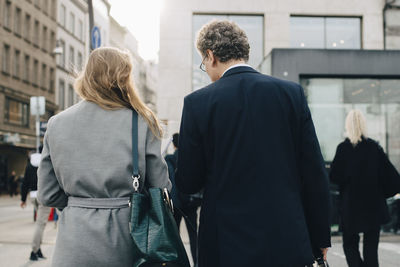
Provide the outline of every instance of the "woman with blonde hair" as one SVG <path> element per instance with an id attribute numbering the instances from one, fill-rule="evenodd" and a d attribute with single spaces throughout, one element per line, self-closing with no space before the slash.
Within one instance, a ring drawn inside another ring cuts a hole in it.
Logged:
<path id="1" fill-rule="evenodd" d="M 55 249 L 51 266 L 133 266 L 134 259 L 132 255 L 133 245 L 129 230 L 130 211 L 128 198 L 133 194 L 132 179 L 132 129 L 138 128 L 138 142 L 140 182 L 150 187 L 166 188 L 170 189 L 167 167 L 161 155 L 161 127 L 155 115 L 140 99 L 134 89 L 132 78 L 132 65 L 129 53 L 113 48 L 98 48 L 91 53 L 85 68 L 76 80 L 75 90 L 83 100 L 77 104 L 58 114 L 50 119 L 44 141 L 44 147 L 38 173 L 38 200 L 44 205 L 62 209 Z M 132 125 L 133 111 L 138 113 L 138 125 Z"/>
<path id="2" fill-rule="evenodd" d="M 386 175 L 382 175 L 384 169 L 389 169 L 392 174 L 398 176 L 397 172 L 377 142 L 367 137 L 366 130 L 366 121 L 360 110 L 351 110 L 347 116 L 345 124 L 346 136 L 346 140 L 339 144 L 331 168 L 330 176 L 331 182 L 339 186 L 341 209 L 341 228 L 343 232 L 343 247 L 347 262 L 349 267 L 357 267 L 362 266 L 375 267 L 379 266 L 378 261 L 378 247 L 380 231 L 380 225 L 387 223 L 389 219 L 388 208 L 386 202 L 386 197 L 383 191 L 383 181 Z M 363 233 L 363 257 L 359 254 L 359 233 Z"/>

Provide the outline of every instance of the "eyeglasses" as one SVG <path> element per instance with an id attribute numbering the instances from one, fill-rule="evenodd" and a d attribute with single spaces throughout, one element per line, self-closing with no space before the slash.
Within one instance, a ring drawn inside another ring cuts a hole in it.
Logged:
<path id="1" fill-rule="evenodd" d="M 205 65 L 204 64 L 204 60 L 207 58 L 205 57 L 204 57 L 199 67 L 201 71 L 206 72 Z"/>

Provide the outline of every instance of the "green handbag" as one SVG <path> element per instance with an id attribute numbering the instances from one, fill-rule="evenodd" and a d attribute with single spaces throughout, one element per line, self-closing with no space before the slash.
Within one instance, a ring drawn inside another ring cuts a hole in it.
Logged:
<path id="1" fill-rule="evenodd" d="M 173 209 L 172 202 L 169 196 L 167 189 L 153 188 L 146 189 L 141 186 L 138 165 L 138 138 L 137 113 L 133 110 L 132 119 L 132 143 L 133 165 L 133 175 L 132 175 L 134 191 L 131 198 L 131 209 L 130 232 L 134 244 L 134 248 L 133 252 L 135 261 L 134 267 L 154 267 L 158 266 L 185 267 L 190 267 L 188 258 L 172 213 Z"/>

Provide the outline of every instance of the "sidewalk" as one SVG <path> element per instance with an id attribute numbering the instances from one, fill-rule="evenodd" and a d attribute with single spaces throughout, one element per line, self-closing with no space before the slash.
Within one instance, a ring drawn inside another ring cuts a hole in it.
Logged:
<path id="1" fill-rule="evenodd" d="M 31 249 L 31 242 L 35 226 L 33 220 L 33 207 L 29 199 L 27 201 L 27 207 L 24 209 L 20 208 L 20 196 L 11 198 L 8 196 L 1 195 L 0 200 L 0 267 L 23 267 L 27 266 L 40 267 L 50 266 L 51 262 L 51 255 L 52 255 L 56 239 L 57 230 L 55 222 L 48 222 L 45 229 L 41 248 L 44 255 L 48 259 L 35 262 L 29 260 Z M 190 249 L 187 231 L 183 224 L 181 230 L 181 235 L 190 260 L 191 260 Z"/>

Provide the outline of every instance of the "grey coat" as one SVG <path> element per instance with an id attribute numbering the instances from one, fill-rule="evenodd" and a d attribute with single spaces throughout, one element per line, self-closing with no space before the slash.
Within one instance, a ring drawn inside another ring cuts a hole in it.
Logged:
<path id="1" fill-rule="evenodd" d="M 57 239 L 52 262 L 52 266 L 60 267 L 65 266 L 132 266 L 133 260 L 131 252 L 133 244 L 129 232 L 129 222 L 130 210 L 127 206 L 119 208 L 84 208 L 73 205 L 72 197 L 91 198 L 118 198 L 129 197 L 133 192 L 131 175 L 132 171 L 132 153 L 131 128 L 132 110 L 124 109 L 112 111 L 103 109 L 93 103 L 86 101 L 82 101 L 77 104 L 53 117 L 49 120 L 42 153 L 42 159 L 38 172 L 38 200 L 45 206 L 57 207 L 62 209 L 59 221 Z M 138 139 L 139 161 L 139 173 L 147 186 L 170 189 L 171 185 L 168 176 L 167 167 L 161 155 L 161 141 L 153 135 L 143 118 L 139 116 L 138 123 L 139 135 Z M 69 206 L 67 200 L 71 197 Z"/>

